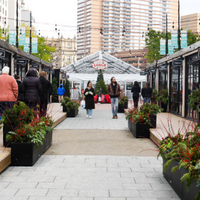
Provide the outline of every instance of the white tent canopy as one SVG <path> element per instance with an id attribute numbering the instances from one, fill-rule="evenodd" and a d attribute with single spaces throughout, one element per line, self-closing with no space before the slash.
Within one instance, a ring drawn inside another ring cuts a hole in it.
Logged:
<path id="1" fill-rule="evenodd" d="M 141 82 L 145 82 L 146 80 L 146 76 L 142 76 L 139 74 L 108 74 L 104 74 L 104 79 L 105 83 L 109 83 L 111 78 L 111 77 L 115 77 L 117 81 L 124 82 L 132 82 L 136 81 Z M 73 73 L 69 73 L 69 81 L 73 81 L 77 82 L 88 81 L 90 80 L 91 82 L 96 83 L 97 78 L 97 74 L 81 74 Z"/>

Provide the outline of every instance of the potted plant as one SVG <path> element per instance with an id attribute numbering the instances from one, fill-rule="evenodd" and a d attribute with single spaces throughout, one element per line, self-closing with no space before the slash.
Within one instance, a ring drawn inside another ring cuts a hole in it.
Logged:
<path id="1" fill-rule="evenodd" d="M 63 112 L 67 112 L 67 117 L 76 117 L 78 114 L 78 108 L 80 107 L 80 103 L 78 101 L 74 100 L 72 100 L 68 97 L 64 97 L 64 98 L 61 103 L 61 104 L 63 107 Z"/>
<path id="2" fill-rule="evenodd" d="M 6 137 L 9 133 L 10 131 L 14 131 L 14 129 L 23 125 L 23 124 L 27 124 L 31 122 L 34 116 L 34 114 L 33 110 L 28 107 L 24 102 L 18 102 L 14 104 L 13 108 L 7 109 L 5 109 L 0 123 L 3 128 L 3 145 L 6 147 L 10 147 L 10 142 L 9 144 L 6 140 Z"/>
<path id="3" fill-rule="evenodd" d="M 131 124 L 132 122 L 131 126 L 131 130 L 133 135 L 137 138 L 149 138 L 150 136 L 149 128 L 150 126 L 149 127 L 150 120 L 149 115 L 151 114 L 144 113 L 136 109 L 134 110 L 133 110 L 132 114 L 134 114 L 130 117 L 129 117 Z M 130 114 L 127 115 L 130 116 Z"/>
<path id="4" fill-rule="evenodd" d="M 124 109 L 127 109 L 128 107 L 128 97 L 126 96 L 121 97 L 119 98 L 118 109 L 118 113 L 124 113 Z"/>
<path id="5" fill-rule="evenodd" d="M 156 128 L 157 114 L 160 113 L 160 110 L 158 105 L 156 104 L 152 104 L 146 103 L 140 106 L 140 110 L 142 113 L 151 114 L 149 115 L 150 121 L 150 128 Z"/>
<path id="6" fill-rule="evenodd" d="M 160 95 L 160 93 L 155 89 L 154 88 L 152 92 L 151 103 L 153 104 L 157 104 L 158 103 L 158 99 Z"/>
<path id="7" fill-rule="evenodd" d="M 68 102 L 72 101 L 71 100 L 70 97 L 66 96 L 66 98 L 65 96 L 61 102 L 61 106 L 63 106 L 63 112 L 67 112 L 67 106 L 66 106 Z"/>
<path id="8" fill-rule="evenodd" d="M 127 113 L 126 114 L 126 118 L 128 121 L 128 127 L 131 132 L 132 132 L 132 116 L 138 112 L 138 109 L 136 108 L 132 108 L 134 109 L 129 109 Z"/>
<path id="9" fill-rule="evenodd" d="M 193 132 L 187 132 L 186 134 L 182 134 L 178 133 L 178 134 L 174 136 L 169 134 L 169 136 L 162 140 L 160 144 L 159 151 L 159 155 L 161 155 L 163 159 L 163 172 L 164 176 L 169 183 L 178 195 L 182 200 L 196 200 L 200 199 L 200 159 L 199 161 L 200 155 L 200 132 L 198 128 L 195 128 Z"/>
<path id="10" fill-rule="evenodd" d="M 189 104 L 190 108 L 194 110 L 196 110 L 197 114 L 198 125 L 199 123 L 200 125 L 200 89 L 198 88 L 195 89 L 197 90 L 192 91 L 190 95 L 188 96 L 189 102 L 190 100 Z"/>
<path id="11" fill-rule="evenodd" d="M 160 94 L 157 98 L 157 100 L 161 106 L 161 107 L 163 110 L 161 111 L 166 112 L 167 110 L 167 105 L 169 100 L 168 89 L 164 89 L 159 92 Z"/>
<path id="12" fill-rule="evenodd" d="M 52 131 L 51 133 L 52 127 L 51 129 L 52 122 L 50 118 L 46 117 L 39 118 L 35 117 L 34 117 L 31 122 L 17 127 L 14 131 L 10 131 L 6 138 L 9 143 L 10 141 L 11 145 L 11 165 L 16 166 L 31 166 L 35 164 L 35 163 L 40 157 L 50 146 L 52 142 Z"/>

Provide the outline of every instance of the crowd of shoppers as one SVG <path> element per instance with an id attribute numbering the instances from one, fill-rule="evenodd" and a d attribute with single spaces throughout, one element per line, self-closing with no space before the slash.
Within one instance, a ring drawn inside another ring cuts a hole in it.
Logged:
<path id="1" fill-rule="evenodd" d="M 38 74 L 37 70 L 33 68 L 29 69 L 23 81 L 21 79 L 17 74 L 13 77 L 9 75 L 10 68 L 6 66 L 2 68 L 2 75 L 0 75 L 0 119 L 4 110 L 7 108 L 11 108 L 16 101 L 23 101 L 31 108 L 35 110 L 39 110 L 39 116 L 46 116 L 47 112 L 47 106 L 49 102 L 49 98 L 53 91 L 52 85 L 46 78 L 46 72 L 42 71 Z M 120 86 L 116 81 L 115 77 L 111 77 L 111 82 L 108 86 L 108 93 L 111 99 L 112 119 L 118 119 L 118 114 L 117 116 L 118 108 L 118 102 L 120 95 Z M 139 82 L 135 81 L 131 91 L 133 95 L 134 108 L 138 108 L 138 105 L 140 90 L 145 104 L 146 102 L 150 103 L 152 92 L 148 81 L 141 92 Z M 90 81 L 88 81 L 87 87 L 84 92 L 85 98 L 86 117 L 91 119 L 92 117 L 93 109 L 95 109 L 95 103 L 94 101 L 95 91 Z M 57 92 L 59 98 L 59 102 L 62 101 L 64 93 L 65 93 L 65 89 L 61 83 L 59 88 L 58 86 Z M 100 99 L 102 95 L 102 90 L 103 89 L 99 88 L 98 93 L 98 98 Z"/>
<path id="2" fill-rule="evenodd" d="M 35 109 L 33 110 L 38 110 L 38 108 L 40 108 L 39 110 L 40 116 L 45 116 L 47 111 L 47 106 L 49 97 L 52 93 L 52 86 L 50 82 L 46 79 L 46 72 L 42 71 L 40 73 L 40 78 L 37 70 L 32 68 L 28 70 L 28 71 L 23 81 L 21 81 L 21 79 L 17 74 L 13 77 L 9 75 L 10 69 L 9 67 L 5 66 L 2 70 L 2 75 L 0 75 L 0 86 L 1 84 L 0 91 L 0 119 L 1 119 L 3 112 L 6 108 L 12 108 L 12 107 L 16 101 L 24 101 L 29 107 Z"/>

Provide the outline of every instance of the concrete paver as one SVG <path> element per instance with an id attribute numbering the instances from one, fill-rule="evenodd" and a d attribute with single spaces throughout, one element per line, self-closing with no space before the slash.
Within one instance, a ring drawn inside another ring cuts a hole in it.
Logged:
<path id="1" fill-rule="evenodd" d="M 94 129 L 115 130 L 128 130 L 128 126 L 127 125 L 128 123 L 126 119 L 125 118 L 125 114 L 123 113 L 119 113 L 118 116 L 120 118 L 116 119 L 112 119 L 112 114 L 110 110 L 94 110 L 93 114 L 92 119 L 86 118 L 86 115 L 85 110 L 81 109 L 80 108 L 78 116 L 74 118 L 68 118 L 66 119 L 58 125 L 55 129 L 59 129 L 59 130 L 63 129 L 68 130 L 72 129 L 73 130 L 85 129 L 89 130 Z"/>
<path id="2" fill-rule="evenodd" d="M 43 199 L 54 199 L 90 200 L 103 199 L 107 200 L 118 199 L 154 199 L 159 200 L 163 198 L 174 199 L 179 199 L 173 191 L 171 187 L 164 180 L 162 174 L 156 170 L 152 164 L 150 173 L 147 166 L 143 165 L 145 162 L 150 163 L 154 160 L 156 160 L 156 168 L 162 168 L 162 160 L 155 157 L 149 157 L 131 156 L 96 156 L 84 155 L 80 156 L 62 155 L 43 155 L 33 167 L 9 167 L 4 173 L 0 174 L 0 192 L 6 200 L 6 198 L 14 199 L 14 197 L 28 199 Z M 137 165 L 137 169 L 143 169 L 134 171 L 132 167 L 134 163 Z M 95 165 L 98 163 L 104 163 L 102 167 Z M 46 163 L 46 168 L 41 164 Z M 65 164 L 70 163 L 70 167 Z M 110 164 L 111 164 L 117 167 L 110 166 Z M 127 163 L 124 167 L 123 163 Z"/>
<path id="3" fill-rule="evenodd" d="M 42 155 L 35 165 L 31 167 L 8 167 L 4 172 L 0 174 L 0 200 L 90 200 L 180 200 L 162 175 L 162 159 L 157 157 L 157 148 L 150 140 L 144 139 L 135 139 L 129 131 L 127 127 L 127 122 L 123 113 L 119 115 L 119 119 L 112 119 L 110 105 L 101 105 L 97 105 L 92 119 L 86 119 L 85 114 L 85 110 L 80 109 L 79 115 L 75 118 L 68 118 L 55 128 L 54 132 L 53 145 L 44 155 Z"/>

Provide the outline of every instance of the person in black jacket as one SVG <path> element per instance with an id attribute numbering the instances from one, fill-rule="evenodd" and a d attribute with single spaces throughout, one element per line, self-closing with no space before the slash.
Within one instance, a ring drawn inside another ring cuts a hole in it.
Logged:
<path id="1" fill-rule="evenodd" d="M 134 108 L 138 108 L 139 95 L 140 91 L 140 87 L 138 82 L 136 81 L 135 81 L 131 91 L 133 94 L 133 96 Z"/>
<path id="2" fill-rule="evenodd" d="M 42 71 L 38 74 L 40 74 L 40 81 L 42 88 L 42 93 L 40 97 L 40 117 L 45 116 L 46 116 L 47 112 L 47 105 L 49 102 L 49 98 L 52 93 L 53 89 L 52 85 L 46 78 L 46 72 Z"/>
<path id="3" fill-rule="evenodd" d="M 24 94 L 24 100 L 27 105 L 35 110 L 37 110 L 37 104 L 39 103 L 42 90 L 42 87 L 40 81 L 38 77 L 38 71 L 32 68 L 27 72 L 26 76 L 23 81 L 22 86 L 22 91 Z"/>
<path id="4" fill-rule="evenodd" d="M 148 82 L 146 82 L 146 86 L 145 84 L 144 88 L 142 88 L 142 93 L 141 91 L 142 95 L 143 99 L 144 99 L 144 103 L 150 103 L 150 101 L 152 94 L 152 88 L 150 88 L 150 83 Z"/>
<path id="5" fill-rule="evenodd" d="M 16 73 L 14 77 L 18 85 L 18 99 L 16 100 L 21 101 L 25 100 L 24 99 L 24 96 L 22 90 L 22 84 L 21 77 L 18 75 Z"/>
<path id="6" fill-rule="evenodd" d="M 87 85 L 87 87 L 84 92 L 85 98 L 85 103 L 86 115 L 87 119 L 89 116 L 90 120 L 92 117 L 93 109 L 95 109 L 95 104 L 94 100 L 95 92 L 93 86 L 92 88 L 92 83 L 89 81 Z"/>

